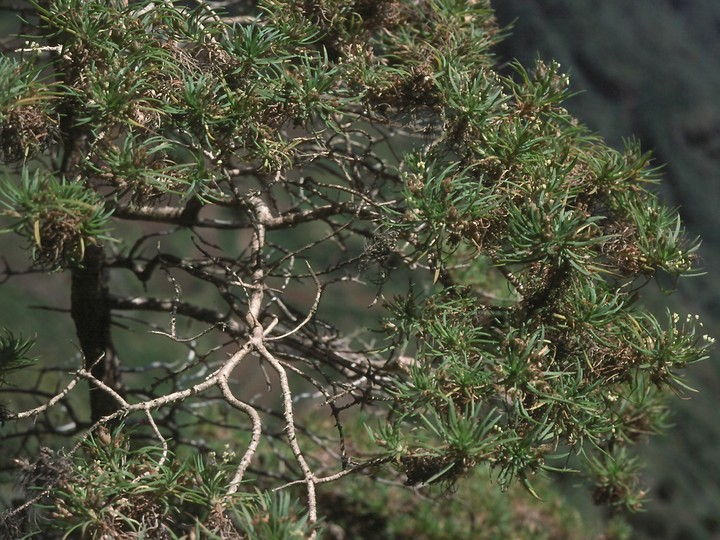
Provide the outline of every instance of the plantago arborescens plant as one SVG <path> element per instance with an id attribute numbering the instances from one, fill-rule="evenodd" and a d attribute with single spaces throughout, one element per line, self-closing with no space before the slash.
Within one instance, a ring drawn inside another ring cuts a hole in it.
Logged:
<path id="1" fill-rule="evenodd" d="M 640 304 L 637 291 L 659 273 L 677 277 L 695 272 L 697 241 L 687 240 L 676 212 L 663 206 L 651 190 L 658 175 L 634 141 L 618 152 L 585 129 L 562 108 L 569 82 L 554 62 L 498 74 L 490 50 L 500 36 L 487 1 L 261 1 L 189 8 L 167 2 L 53 0 L 30 2 L 25 20 L 30 41 L 10 49 L 0 64 L 0 144 L 8 168 L 1 191 L 5 230 L 18 234 L 28 251 L 28 272 L 51 271 L 68 275 L 68 302 L 81 360 L 67 358 L 53 392 L 23 364 L 25 377 L 4 388 L 4 427 L 25 473 L 28 502 L 5 513 L 7 525 L 22 529 L 19 517 L 32 510 L 62 535 L 220 535 L 224 537 L 313 535 L 322 525 L 321 486 L 362 471 L 414 485 L 455 483 L 478 467 L 487 467 L 503 487 L 518 479 L 532 493 L 534 473 L 578 467 L 595 481 L 598 502 L 637 509 L 643 497 L 630 450 L 635 441 L 664 427 L 667 394 L 684 390 L 681 369 L 706 357 L 712 339 L 701 335 L 695 319 L 657 318 Z M 71 435 L 76 445 L 32 459 L 35 442 L 60 446 Z M 226 457 L 181 463 L 190 450 L 209 455 L 227 444 Z M 7 343 L 8 366 L 18 366 L 28 345 Z M 306 511 L 299 513 L 284 491 L 299 496 Z M 181 505 L 191 518 L 182 522 L 170 505 Z M 23 272 L 7 267 L 7 278 Z"/>

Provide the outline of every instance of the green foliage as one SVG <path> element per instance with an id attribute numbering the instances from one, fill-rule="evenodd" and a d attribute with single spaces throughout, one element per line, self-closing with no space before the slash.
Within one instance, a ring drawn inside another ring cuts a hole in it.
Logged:
<path id="1" fill-rule="evenodd" d="M 317 503 L 321 484 L 367 469 L 413 486 L 438 484 L 447 489 L 479 467 L 506 490 L 522 487 L 538 498 L 549 484 L 537 474 L 582 469 L 593 483 L 597 500 L 614 508 L 639 509 L 643 494 L 630 446 L 667 425 L 667 395 L 685 388 L 680 370 L 707 357 L 712 342 L 695 319 L 669 314 L 664 324 L 640 304 L 638 290 L 654 276 L 669 274 L 674 279 L 695 272 L 697 242 L 686 239 L 676 211 L 663 206 L 651 189 L 658 176 L 636 142 L 617 152 L 590 133 L 563 108 L 569 82 L 555 62 L 498 75 L 489 48 L 500 37 L 487 1 L 264 1 L 229 24 L 205 5 L 190 10 L 170 3 L 58 0 L 33 4 L 41 21 L 37 41 L 51 43 L 52 62 L 38 55 L 0 65 L 5 135 L 7 113 L 37 95 L 46 132 L 57 117 L 57 138 L 46 148 L 19 140 L 4 161 L 23 155 L 19 179 L 8 174 L 1 191 L 9 229 L 24 239 L 36 267 L 71 272 L 71 310 L 84 362 L 58 395 L 15 419 L 42 416 L 44 432 L 27 429 L 39 438 L 61 435 L 48 411 L 81 379 L 89 380 L 91 407 L 101 395 L 110 404 L 88 422 L 64 400 L 71 432 L 89 437 L 81 452 L 49 454 L 51 478 L 38 481 L 40 462 L 26 466 L 43 504 L 33 503 L 41 526 L 59 535 L 97 538 L 106 536 L 286 538 L 317 535 L 323 519 Z M 112 340 L 111 325 L 122 310 L 133 310 L 152 331 L 129 338 L 188 348 L 184 359 L 133 358 L 125 372 Z M 342 287 L 339 296 L 385 309 L 383 344 L 357 322 L 349 335 L 320 317 L 328 290 Z M 148 434 L 108 433 L 107 426 L 142 414 L 159 446 L 136 447 Z M 217 463 L 203 457 L 181 460 L 182 451 L 204 453 L 223 441 L 242 450 Z M 344 427 L 360 407 L 371 410 L 371 441 Z M 317 400 L 333 420 L 332 427 L 312 419 L 302 400 Z M 363 288 L 373 262 L 381 266 L 380 288 Z M 39 82 L 37 66 L 53 71 L 60 84 Z M 23 357 L 25 345 L 8 338 L 11 359 Z M 127 221 L 151 222 L 155 228 L 136 233 Z M 304 489 L 302 506 L 287 493 L 295 485 Z M 498 517 L 498 532 L 521 534 Z M 170 321 L 161 323 L 146 313 L 157 311 Z M 447 530 L 465 531 L 463 524 L 447 523 Z"/>
<path id="2" fill-rule="evenodd" d="M 32 490 L 42 492 L 49 487 L 52 491 L 35 506 L 34 525 L 26 538 L 106 538 L 123 538 L 135 535 L 145 538 L 238 538 L 278 539 L 303 537 L 308 526 L 297 504 L 292 505 L 288 494 L 249 493 L 227 494 L 227 482 L 234 468 L 231 453 L 226 453 L 219 459 L 199 455 L 182 459 L 158 447 L 132 448 L 130 438 L 134 430 L 125 429 L 90 437 L 73 457 L 47 450 L 37 462 L 25 464 L 25 475 L 35 480 Z"/>
<path id="3" fill-rule="evenodd" d="M 12 105 L 18 105 L 18 101 L 24 98 L 29 91 L 33 82 L 37 80 L 41 71 L 30 63 L 24 62 L 20 62 L 12 58 L 2 57 L 0 60 L 0 94 L 2 101 L 0 104 L 0 109 L 5 113 Z"/>
<path id="4" fill-rule="evenodd" d="M 3 56 L 0 60 L 0 156 L 6 164 L 28 159 L 44 148 L 52 138 L 55 128 L 56 118 L 53 114 L 49 102 L 53 94 L 51 86 L 40 77 L 42 68 L 35 65 L 32 61 L 20 62 L 16 59 Z"/>
<path id="5" fill-rule="evenodd" d="M 29 354 L 34 344 L 34 339 L 24 338 L 18 335 L 14 335 L 11 331 L 4 329 L 3 333 L 0 337 L 0 387 L 4 385 L 8 384 L 7 377 L 10 373 L 27 367 L 34 364 L 37 359 Z"/>
<path id="6" fill-rule="evenodd" d="M 79 263 L 83 260 L 87 244 L 109 239 L 111 209 L 107 209 L 99 195 L 78 183 L 52 177 L 44 178 L 38 170 L 32 175 L 24 168 L 20 184 L 16 185 L 7 180 L 0 193 L 4 199 L 0 201 L 3 207 L 2 214 L 15 220 L 9 229 L 28 240 L 34 261 L 45 267 L 56 269 Z"/>
<path id="7" fill-rule="evenodd" d="M 684 387 L 677 369 L 706 358 L 713 339 L 698 339 L 690 318 L 679 328 L 673 318 L 665 327 L 636 304 L 635 278 L 663 271 L 676 276 L 691 273 L 698 243 L 685 241 L 677 213 L 662 206 L 643 185 L 653 181 L 654 171 L 647 168 L 648 157 L 631 144 L 623 157 L 583 131 L 560 105 L 568 83 L 556 67 L 538 63 L 532 75 L 516 65 L 518 80 L 483 77 L 485 88 L 469 92 L 458 68 L 435 78 L 449 109 L 446 137 L 408 160 L 404 191 L 405 209 L 390 208 L 386 227 L 398 230 L 415 248 L 414 260 L 426 255 L 442 285 L 421 301 L 400 297 L 392 307 L 396 346 L 403 350 L 416 350 L 408 376 L 396 380 L 396 412 L 392 427 L 380 431 L 379 442 L 394 441 L 388 450 L 414 484 L 455 479 L 474 464 L 485 460 L 496 468 L 501 485 L 519 477 L 523 480 L 565 458 L 568 452 L 605 455 L 618 445 L 635 441 L 640 433 L 656 431 L 665 422 L 658 389 Z M 512 296 L 508 302 L 486 301 L 482 292 L 457 282 L 455 267 L 477 265 L 486 272 L 488 259 Z M 617 495 L 628 507 L 638 507 L 630 488 L 604 489 L 607 500 Z M 630 403 L 642 419 L 642 428 L 623 411 Z M 616 459 L 621 470 L 631 471 L 623 453 Z M 604 482 L 626 482 L 617 475 L 601 475 Z M 472 106 L 457 99 L 472 94 Z"/>
<path id="8" fill-rule="evenodd" d="M 537 487 L 545 494 L 542 501 L 534 498 L 519 485 L 512 486 L 508 492 L 502 492 L 489 480 L 489 471 L 481 465 L 451 492 L 436 486 L 422 489 L 419 496 L 412 489 L 378 485 L 368 478 L 355 478 L 340 490 L 338 485 L 329 496 L 334 502 L 329 519 L 342 525 L 349 539 L 380 538 L 394 540 L 441 540 L 449 538 L 472 538 L 478 540 L 492 540 L 500 538 L 516 538 L 526 540 L 566 540 L 595 537 L 597 532 L 589 522 L 583 522 L 578 511 L 564 499 L 553 494 L 548 481 L 540 482 Z M 611 535 L 607 537 L 619 540 L 631 536 Z M 372 497 L 366 496 L 371 489 Z"/>
<path id="9" fill-rule="evenodd" d="M 266 493 L 261 493 L 253 500 L 242 507 L 242 517 L 240 528 L 249 540 L 262 540 L 267 539 L 288 540 L 306 537 L 311 531 L 306 515 L 303 515 L 303 510 L 298 501 L 292 499 L 287 492 L 275 493 Z"/>

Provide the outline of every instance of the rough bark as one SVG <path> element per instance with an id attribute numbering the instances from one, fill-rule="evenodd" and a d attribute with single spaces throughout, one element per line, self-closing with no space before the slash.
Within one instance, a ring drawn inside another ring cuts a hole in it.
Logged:
<path id="1" fill-rule="evenodd" d="M 121 391 L 121 380 L 119 360 L 112 345 L 111 332 L 111 313 L 108 298 L 108 291 L 103 250 L 98 246 L 88 246 L 82 264 L 73 269 L 71 285 L 71 311 L 84 360 L 85 367 L 91 372 L 94 377 L 116 391 Z M 91 383 L 89 396 L 92 422 L 97 421 L 103 417 L 116 411 L 118 405 L 112 397 L 95 384 Z"/>

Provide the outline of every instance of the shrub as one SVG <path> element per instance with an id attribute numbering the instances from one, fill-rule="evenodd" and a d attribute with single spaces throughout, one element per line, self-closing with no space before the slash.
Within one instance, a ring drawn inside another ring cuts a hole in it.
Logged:
<path id="1" fill-rule="evenodd" d="M 37 397 L 36 405 L 3 413 L 16 456 L 40 456 L 24 469 L 51 471 L 25 483 L 38 493 L 4 515 L 8 523 L 30 508 L 65 535 L 170 537 L 215 535 L 283 538 L 317 532 L 324 509 L 318 506 L 318 486 L 363 472 L 415 486 L 439 484 L 446 489 L 480 466 L 506 489 L 517 479 L 533 495 L 536 473 L 579 468 L 593 481 L 596 501 L 613 507 L 640 508 L 644 494 L 630 450 L 633 443 L 666 426 L 668 393 L 683 391 L 682 369 L 706 357 L 711 341 L 693 317 L 655 316 L 639 302 L 638 291 L 656 275 L 680 276 L 695 273 L 697 241 L 687 240 L 678 216 L 651 192 L 658 173 L 634 140 L 619 152 L 588 131 L 561 106 L 568 97 L 568 80 L 555 62 L 498 73 L 490 49 L 500 36 L 487 1 L 334 0 L 238 2 L 231 12 L 157 2 L 55 0 L 31 2 L 30 42 L 0 63 L 2 157 L 14 168 L 2 183 L 2 212 L 29 252 L 30 272 L 55 271 L 68 275 L 70 310 L 81 358 L 49 393 L 42 379 L 4 388 L 21 399 Z M 2 367 L 17 369 L 28 351 L 25 341 L 7 339 Z M 204 458 L 178 459 L 190 452 L 208 453 L 227 443 L 238 455 L 212 466 Z M 81 440 L 64 455 L 34 448 L 37 444 L 61 445 L 68 434 Z M 134 313 L 124 332 L 112 327 L 126 311 Z M 79 381 L 88 381 L 89 400 L 78 401 Z"/>

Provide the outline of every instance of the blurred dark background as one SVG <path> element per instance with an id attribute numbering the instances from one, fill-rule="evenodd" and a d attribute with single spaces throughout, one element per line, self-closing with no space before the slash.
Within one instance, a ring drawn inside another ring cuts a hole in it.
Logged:
<path id="1" fill-rule="evenodd" d="M 567 108 L 591 129 L 603 135 L 613 146 L 622 147 L 622 138 L 637 137 L 645 150 L 653 150 L 657 165 L 664 164 L 660 194 L 670 205 L 679 207 L 690 237 L 703 237 L 701 253 L 705 275 L 686 279 L 679 284 L 679 294 L 666 298 L 657 298 L 662 293 L 646 293 L 645 301 L 658 304 L 670 302 L 675 312 L 702 316 L 707 334 L 720 337 L 720 284 L 717 270 L 720 264 L 720 0 L 643 0 L 621 1 L 574 0 L 496 0 L 492 2 L 501 26 L 511 29 L 497 50 L 499 64 L 517 59 L 529 67 L 538 57 L 544 60 L 556 59 L 570 76 L 572 89 L 582 92 L 567 103 Z M 688 383 L 698 391 L 674 399 L 674 425 L 666 436 L 654 438 L 643 451 L 651 500 L 646 511 L 631 517 L 638 538 L 690 540 L 720 538 L 720 381 L 720 365 L 717 352 L 712 359 L 690 368 Z"/>

